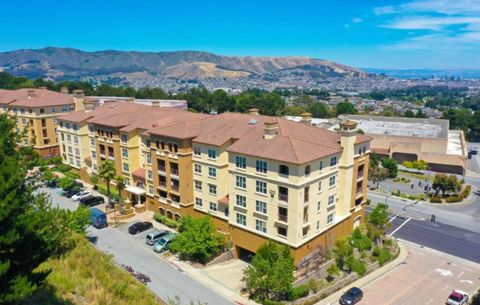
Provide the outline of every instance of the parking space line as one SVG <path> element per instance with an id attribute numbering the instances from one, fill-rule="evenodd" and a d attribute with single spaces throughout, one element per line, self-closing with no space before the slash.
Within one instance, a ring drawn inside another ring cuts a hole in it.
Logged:
<path id="1" fill-rule="evenodd" d="M 390 219 L 389 222 L 391 222 L 397 218 L 399 216 L 397 215 L 396 215 Z"/>
<path id="2" fill-rule="evenodd" d="M 435 300 L 432 298 L 425 304 L 428 305 Z"/>
<path id="3" fill-rule="evenodd" d="M 397 228 L 391 233 L 389 234 L 390 238 L 392 236 L 400 229 L 412 219 L 410 216 L 406 221 L 405 221 Z"/>
<path id="4" fill-rule="evenodd" d="M 459 278 L 464 274 L 464 271 L 463 271 L 456 277 Z"/>

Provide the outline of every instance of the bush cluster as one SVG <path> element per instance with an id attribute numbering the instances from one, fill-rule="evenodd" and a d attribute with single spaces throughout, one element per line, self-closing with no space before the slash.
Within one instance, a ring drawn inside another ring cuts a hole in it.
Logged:
<path id="1" fill-rule="evenodd" d="M 433 203 L 442 203 L 442 199 L 439 197 L 433 196 L 430 198 L 430 202 Z"/>
<path id="2" fill-rule="evenodd" d="M 163 215 L 157 212 L 157 213 L 154 214 L 154 218 L 156 221 L 161 223 L 165 225 L 170 228 L 174 228 L 174 229 L 178 227 L 178 222 Z"/>
<path id="3" fill-rule="evenodd" d="M 295 300 L 301 298 L 302 298 L 308 295 L 310 290 L 309 286 L 305 285 L 300 285 L 296 287 L 293 287 L 289 295 L 289 300 Z"/>
<path id="4" fill-rule="evenodd" d="M 461 197 L 466 198 L 470 195 L 471 189 L 471 185 L 466 185 L 462 192 L 461 193 Z"/>
<path id="5" fill-rule="evenodd" d="M 373 252 L 373 256 L 376 257 L 381 267 L 382 266 L 385 265 L 384 264 L 392 259 L 392 256 L 388 249 L 384 248 L 376 247 Z"/>
<path id="6" fill-rule="evenodd" d="M 460 196 L 451 196 L 447 198 L 446 197 L 446 202 L 449 203 L 453 203 L 462 201 L 464 199 Z"/>

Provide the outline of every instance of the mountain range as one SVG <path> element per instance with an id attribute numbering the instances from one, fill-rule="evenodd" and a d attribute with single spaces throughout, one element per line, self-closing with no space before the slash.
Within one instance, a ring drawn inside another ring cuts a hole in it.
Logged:
<path id="1" fill-rule="evenodd" d="M 278 74 L 284 75 L 290 72 L 295 75 L 304 74 L 314 78 L 339 77 L 349 76 L 354 77 L 367 75 L 361 70 L 327 60 L 304 57 L 284 57 L 222 56 L 207 52 L 193 51 L 153 52 L 120 51 L 112 50 L 90 52 L 69 48 L 48 47 L 40 49 L 26 49 L 4 52 L 0 52 L 0 69 L 18 76 L 37 77 L 49 78 L 54 80 L 73 79 L 92 79 L 110 77 L 118 77 L 128 80 L 137 78 L 165 78 L 199 80 L 215 78 L 235 79 Z"/>

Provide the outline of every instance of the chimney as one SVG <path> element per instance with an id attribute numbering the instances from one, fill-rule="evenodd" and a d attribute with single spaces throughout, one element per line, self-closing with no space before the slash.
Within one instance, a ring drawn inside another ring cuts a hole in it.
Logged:
<path id="1" fill-rule="evenodd" d="M 159 108 L 160 108 L 160 101 L 156 100 L 154 100 L 150 103 L 152 103 L 152 107 Z"/>
<path id="2" fill-rule="evenodd" d="M 269 140 L 275 137 L 278 133 L 278 123 L 275 121 L 266 121 L 264 124 L 264 138 L 268 140 Z"/>
<path id="3" fill-rule="evenodd" d="M 84 108 L 85 112 L 89 112 L 94 110 L 95 106 L 95 101 L 93 99 L 89 98 L 87 98 L 86 100 L 85 98 L 84 104 Z"/>
<path id="4" fill-rule="evenodd" d="M 249 110 L 249 114 L 252 115 L 259 115 L 259 109 L 257 108 L 250 108 Z"/>
<path id="5" fill-rule="evenodd" d="M 31 89 L 30 88 L 27 92 L 27 96 L 29 100 L 30 99 L 34 97 L 36 97 L 36 93 L 35 90 Z"/>
<path id="6" fill-rule="evenodd" d="M 65 94 L 69 94 L 69 92 L 68 87 L 61 87 L 60 92 L 61 93 Z"/>
<path id="7" fill-rule="evenodd" d="M 83 91 L 84 90 L 74 90 L 73 93 L 73 98 L 75 106 L 75 111 L 78 111 L 85 110 L 85 104 L 84 106 L 85 99 L 85 95 Z"/>
<path id="8" fill-rule="evenodd" d="M 312 114 L 308 112 L 305 112 L 301 114 L 301 122 L 307 124 L 307 125 L 311 125 L 312 118 Z"/>

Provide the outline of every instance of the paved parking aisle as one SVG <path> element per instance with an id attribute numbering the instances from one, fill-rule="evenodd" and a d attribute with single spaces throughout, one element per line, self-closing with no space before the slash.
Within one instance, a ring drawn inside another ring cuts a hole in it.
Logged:
<path id="1" fill-rule="evenodd" d="M 445 304 L 446 299 L 453 289 L 459 289 L 471 294 L 480 286 L 480 265 L 457 258 L 431 249 L 425 248 L 410 244 L 405 244 L 408 253 L 408 257 L 405 263 L 385 275 L 362 288 L 364 292 L 364 299 L 358 304 L 379 305 L 432 305 Z"/>

